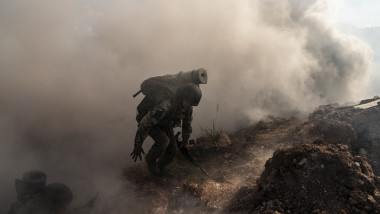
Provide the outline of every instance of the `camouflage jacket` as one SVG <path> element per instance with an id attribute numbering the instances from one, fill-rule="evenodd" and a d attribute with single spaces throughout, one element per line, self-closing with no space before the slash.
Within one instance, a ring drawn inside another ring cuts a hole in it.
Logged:
<path id="1" fill-rule="evenodd" d="M 192 123 L 192 114 L 193 110 L 192 106 L 187 110 L 183 109 L 180 101 L 172 97 L 163 95 L 159 100 L 155 106 L 150 109 L 148 113 L 143 117 L 138 125 L 138 129 L 136 133 L 135 140 L 135 146 L 142 146 L 143 142 L 147 137 L 150 129 L 156 125 L 165 126 L 172 128 L 175 127 L 180 126 L 182 121 L 182 134 L 183 142 L 187 142 L 192 132 L 191 121 Z"/>
<path id="2" fill-rule="evenodd" d="M 25 199 L 17 201 L 11 205 L 11 207 L 7 214 L 42 214 L 44 210 L 41 207 L 40 198 L 41 200 L 41 195 L 39 194 L 35 194 L 31 195 L 28 195 Z"/>

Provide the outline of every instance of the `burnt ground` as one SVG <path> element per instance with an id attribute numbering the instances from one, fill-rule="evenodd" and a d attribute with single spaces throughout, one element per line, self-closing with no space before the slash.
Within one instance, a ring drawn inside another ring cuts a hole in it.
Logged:
<path id="1" fill-rule="evenodd" d="M 135 195 L 144 205 L 141 213 L 380 213 L 378 185 L 380 181 L 378 168 L 379 156 L 378 138 L 377 122 L 376 118 L 380 115 L 378 107 L 362 110 L 332 106 L 322 106 L 305 119 L 290 118 L 288 119 L 269 117 L 254 125 L 230 134 L 231 143 L 213 142 L 201 137 L 190 151 L 210 176 L 208 177 L 181 156 L 177 156 L 174 162 L 168 167 L 169 171 L 175 174 L 175 178 L 155 177 L 149 175 L 144 162 L 124 169 L 125 179 L 136 186 Z"/>

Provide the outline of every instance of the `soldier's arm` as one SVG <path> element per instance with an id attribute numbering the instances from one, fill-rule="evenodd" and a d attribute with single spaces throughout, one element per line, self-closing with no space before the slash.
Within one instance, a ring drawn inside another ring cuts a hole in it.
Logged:
<path id="1" fill-rule="evenodd" d="M 139 146 L 140 147 L 142 146 L 144 141 L 148 135 L 150 129 L 166 116 L 167 112 L 172 108 L 172 103 L 168 100 L 161 102 L 160 104 L 156 106 L 145 115 L 139 123 L 135 138 L 135 146 Z"/>
<path id="2" fill-rule="evenodd" d="M 185 112 L 184 118 L 182 120 L 182 138 L 184 143 L 187 143 L 189 139 L 192 132 L 192 128 L 191 124 L 193 119 L 192 112 L 193 114 L 193 107 L 191 106 L 189 110 Z"/>

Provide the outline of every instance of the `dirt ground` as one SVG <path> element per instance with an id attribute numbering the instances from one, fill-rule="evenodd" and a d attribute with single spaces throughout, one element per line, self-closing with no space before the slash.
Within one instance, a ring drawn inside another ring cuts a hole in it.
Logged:
<path id="1" fill-rule="evenodd" d="M 364 157 L 356 156 L 352 156 L 348 150 L 348 146 L 340 144 L 336 145 L 328 143 L 322 140 L 317 140 L 312 144 L 306 144 L 292 148 L 280 149 L 275 152 L 272 158 L 267 161 L 265 166 L 265 170 L 257 181 L 257 185 L 242 189 L 235 196 L 230 205 L 230 212 L 247 212 L 260 213 L 264 212 L 273 213 L 380 213 L 380 203 L 379 205 L 380 194 L 377 188 L 379 184 L 373 173 L 372 169 Z"/>
<path id="2" fill-rule="evenodd" d="M 231 143 L 214 142 L 201 137 L 190 151 L 209 175 L 208 177 L 181 156 L 177 156 L 175 160 L 167 169 L 175 175 L 174 178 L 150 176 L 143 162 L 125 169 L 124 174 L 126 180 L 137 186 L 135 193 L 137 198 L 146 205 L 141 212 L 150 213 L 380 213 L 378 188 L 380 179 L 376 170 L 378 159 L 376 143 L 369 144 L 354 124 L 355 118 L 361 112 L 350 109 L 344 110 L 333 107 L 325 107 L 311 114 L 309 118 L 303 119 L 292 118 L 286 119 L 270 117 L 266 118 L 254 125 L 230 134 Z M 376 121 L 374 125 L 368 127 L 376 128 Z"/>
<path id="3" fill-rule="evenodd" d="M 190 152 L 209 175 L 209 178 L 180 155 L 177 156 L 174 162 L 169 167 L 169 171 L 175 174 L 176 178 L 154 177 L 149 174 L 144 163 L 140 163 L 126 169 L 124 174 L 127 180 L 137 185 L 136 195 L 142 200 L 150 202 L 146 209 L 146 213 L 218 213 L 223 211 L 233 198 L 238 190 L 244 186 L 254 185 L 264 168 L 265 161 L 268 160 L 276 149 L 285 147 L 289 147 L 307 142 L 312 142 L 312 138 L 307 131 L 300 129 L 303 125 L 304 121 L 293 119 L 288 119 L 269 118 L 253 126 L 237 132 L 230 135 L 231 144 L 222 146 L 202 138 L 198 139 L 196 145 L 190 149 Z"/>

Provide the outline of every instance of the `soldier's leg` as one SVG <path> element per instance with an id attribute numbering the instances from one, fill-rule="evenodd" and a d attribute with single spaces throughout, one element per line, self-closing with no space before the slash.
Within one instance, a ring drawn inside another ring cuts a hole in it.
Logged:
<path id="1" fill-rule="evenodd" d="M 167 135 L 170 142 L 161 158 L 159 159 L 158 163 L 158 167 L 160 171 L 160 173 L 164 171 L 165 166 L 166 166 L 172 162 L 178 150 L 177 143 L 174 136 L 173 128 L 169 128 L 167 131 Z"/>
<path id="2" fill-rule="evenodd" d="M 151 148 L 145 156 L 145 160 L 146 160 L 149 171 L 153 174 L 158 174 L 158 171 L 156 163 L 157 159 L 163 154 L 170 141 L 168 137 L 166 132 L 159 126 L 155 126 L 150 130 L 149 135 L 154 141 L 154 143 Z"/>

